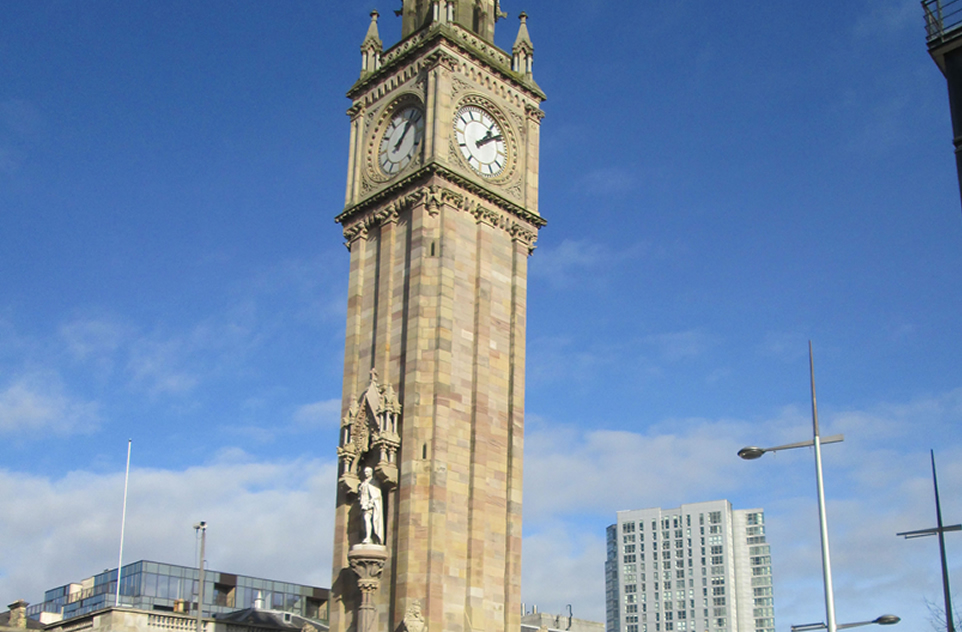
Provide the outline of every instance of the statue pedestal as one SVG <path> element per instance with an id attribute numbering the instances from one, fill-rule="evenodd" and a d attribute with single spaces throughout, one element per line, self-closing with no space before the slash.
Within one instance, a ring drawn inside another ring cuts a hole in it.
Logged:
<path id="1" fill-rule="evenodd" d="M 377 618 L 376 607 L 373 602 L 373 595 L 379 588 L 381 574 L 388 556 L 386 547 L 378 544 L 358 544 L 351 547 L 348 553 L 348 562 L 358 578 L 358 585 L 361 595 L 361 599 L 356 616 L 356 632 L 374 632 L 375 623 Z"/>

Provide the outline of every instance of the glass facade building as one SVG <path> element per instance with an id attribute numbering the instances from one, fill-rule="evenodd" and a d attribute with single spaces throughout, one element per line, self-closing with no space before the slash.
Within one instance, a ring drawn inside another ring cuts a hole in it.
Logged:
<path id="1" fill-rule="evenodd" d="M 289 612 L 327 623 L 328 590 L 323 588 L 226 573 L 205 569 L 203 614 L 208 617 L 252 607 L 258 602 L 261 608 Z M 199 570 L 195 568 L 149 561 L 139 561 L 122 567 L 121 571 L 120 602 L 122 606 L 145 610 L 196 613 Z M 28 607 L 28 616 L 38 620 L 41 612 L 62 614 L 64 621 L 115 605 L 117 586 L 117 569 L 112 569 L 78 582 L 46 590 L 43 602 Z"/>
<path id="2" fill-rule="evenodd" d="M 682 505 L 679 509 L 664 510 L 657 508 L 617 512 L 617 523 L 607 528 L 607 558 L 605 566 L 606 596 L 606 632 L 775 632 L 770 548 L 766 540 L 763 511 L 759 509 L 733 510 L 727 500 Z"/>

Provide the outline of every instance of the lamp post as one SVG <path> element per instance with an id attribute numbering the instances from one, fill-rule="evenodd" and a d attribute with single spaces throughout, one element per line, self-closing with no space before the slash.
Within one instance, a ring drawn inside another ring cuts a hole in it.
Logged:
<path id="1" fill-rule="evenodd" d="M 836 624 L 829 547 L 827 521 L 825 506 L 821 452 L 821 443 L 833 443 L 843 441 L 844 437 L 840 435 L 835 435 L 824 440 L 820 439 L 815 391 L 813 354 L 811 340 L 809 341 L 810 369 L 813 429 L 813 439 L 809 441 L 799 442 L 771 448 L 761 448 L 750 446 L 739 450 L 738 455 L 742 458 L 748 460 L 757 459 L 765 453 L 794 448 L 813 446 L 815 455 L 816 477 L 819 512 L 824 591 L 825 596 L 826 624 L 820 624 L 830 632 L 836 632 L 839 628 Z"/>
<path id="2" fill-rule="evenodd" d="M 938 535 L 940 550 L 946 622 L 947 632 L 955 632 L 956 629 L 954 623 L 945 546 L 944 533 L 950 531 L 962 531 L 962 524 L 944 526 L 942 516 L 936 469 L 934 457 L 934 450 L 930 450 L 937 521 L 937 526 L 933 528 L 897 533 L 896 535 L 910 539 L 932 535 Z"/>
<path id="3" fill-rule="evenodd" d="M 875 620 L 841 624 L 837 625 L 838 630 L 874 624 L 885 625 L 897 624 L 900 620 L 900 617 L 890 614 L 878 616 Z M 805 632 L 813 630 L 825 629 L 827 627 L 825 623 L 814 623 L 812 624 L 794 625 L 790 627 L 792 632 Z"/>
<path id="4" fill-rule="evenodd" d="M 195 532 L 199 533 L 201 539 L 199 561 L 198 593 L 196 627 L 196 632 L 203 632 L 204 628 L 203 621 L 204 585 L 205 580 L 204 571 L 206 532 L 207 523 L 204 520 L 194 525 Z"/>

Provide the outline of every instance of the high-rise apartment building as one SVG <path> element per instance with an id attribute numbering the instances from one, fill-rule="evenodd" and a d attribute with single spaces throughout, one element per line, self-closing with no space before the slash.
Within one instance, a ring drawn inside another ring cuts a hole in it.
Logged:
<path id="1" fill-rule="evenodd" d="M 733 510 L 727 499 L 683 505 L 676 509 L 653 508 L 617 512 L 617 523 L 607 528 L 606 595 L 606 632 L 775 632 L 770 549 L 765 537 L 764 514 L 761 509 Z"/>

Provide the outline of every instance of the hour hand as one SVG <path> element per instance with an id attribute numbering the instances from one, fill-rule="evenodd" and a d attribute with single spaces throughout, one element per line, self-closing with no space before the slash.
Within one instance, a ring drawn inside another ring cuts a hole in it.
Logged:
<path id="1" fill-rule="evenodd" d="M 478 140 L 476 144 L 477 147 L 481 147 L 489 142 L 494 141 L 502 140 L 502 135 L 500 134 L 494 135 L 492 131 L 489 129 L 485 136 Z"/>

